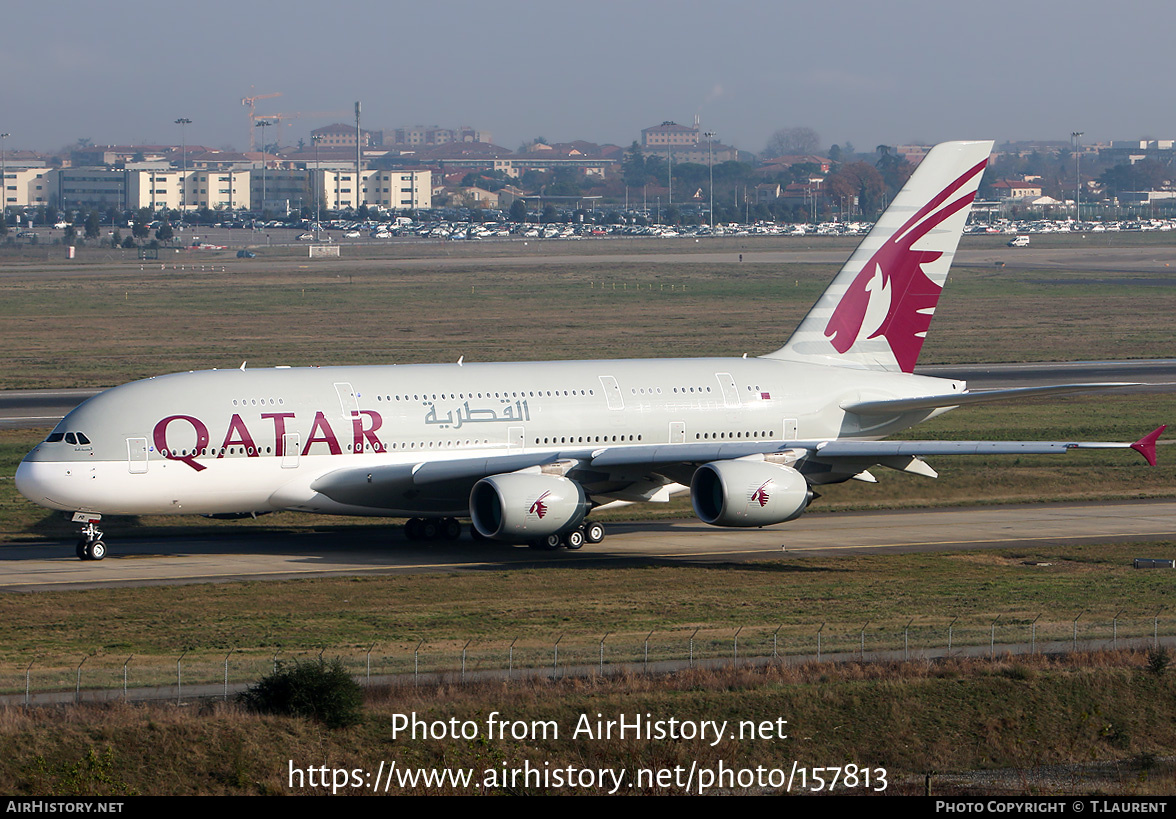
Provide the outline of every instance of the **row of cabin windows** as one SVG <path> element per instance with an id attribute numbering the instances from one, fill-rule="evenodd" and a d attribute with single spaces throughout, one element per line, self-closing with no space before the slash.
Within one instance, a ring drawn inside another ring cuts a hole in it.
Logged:
<path id="1" fill-rule="evenodd" d="M 579 436 L 568 436 L 535 438 L 535 444 L 594 443 L 625 442 L 642 441 L 642 435 L 633 435 L 629 435 Z"/>
<path id="2" fill-rule="evenodd" d="M 464 441 L 412 442 L 375 447 L 369 443 L 364 444 L 363 451 L 370 452 L 384 452 L 390 449 L 416 449 L 451 448 L 455 446 L 470 446 L 491 444 L 488 439 L 467 439 Z M 264 451 L 259 447 L 230 447 L 220 449 L 218 454 L 217 448 L 203 448 L 199 451 L 184 449 L 177 451 L 171 451 L 171 456 L 190 457 L 238 455 L 268 455 L 273 454 L 272 447 L 265 447 Z M 346 451 L 350 452 L 354 451 L 354 445 L 350 443 L 346 447 Z M 161 450 L 161 455 L 169 457 L 169 450 Z"/>
<path id="3" fill-rule="evenodd" d="M 363 451 L 370 452 L 384 452 L 389 449 L 395 450 L 435 449 L 492 444 L 489 439 L 466 439 L 464 442 L 460 440 L 396 443 L 375 447 L 369 443 L 364 444 Z M 569 436 L 536 438 L 534 443 L 541 444 L 632 442 L 642 442 L 642 435 Z M 219 456 L 274 454 L 272 448 L 267 446 L 264 451 L 259 447 L 232 447 L 219 449 Z M 184 449 L 170 452 L 172 456 L 186 457 L 193 456 L 197 457 L 208 456 L 218 457 L 218 449 L 203 448 L 198 451 Z M 347 452 L 353 452 L 354 445 L 349 443 L 346 447 Z M 169 450 L 162 450 L 161 455 L 168 458 Z"/>
<path id="4" fill-rule="evenodd" d="M 250 399 L 243 399 L 233 399 L 233 406 L 246 406 L 284 405 L 284 399 L 280 398 L 276 399 L 272 398 Z"/>
<path id="5" fill-rule="evenodd" d="M 483 392 L 458 393 L 385 395 L 376 397 L 378 401 L 390 401 L 455 400 L 502 398 L 525 398 L 548 397 L 581 396 L 592 396 L 595 392 L 591 389 L 556 390 Z"/>
<path id="6" fill-rule="evenodd" d="M 534 438 L 534 444 L 614 443 L 621 442 L 642 442 L 643 438 L 641 434 L 623 435 L 569 436 Z M 487 439 L 468 439 L 455 441 L 392 443 L 390 449 L 435 449 L 491 444 Z M 775 438 L 774 429 L 767 432 L 718 432 L 696 433 L 696 440 L 767 439 Z M 219 455 L 247 455 L 251 456 L 263 454 L 261 448 L 247 447 L 230 447 L 219 451 Z M 182 457 L 209 455 L 211 450 L 205 448 L 198 451 L 185 449 L 173 454 Z M 383 452 L 389 450 L 388 446 L 374 447 L 368 442 L 362 449 L 368 452 Z M 46 441 L 51 443 L 62 440 L 63 433 L 53 433 Z M 78 432 L 76 443 L 89 444 L 89 440 Z M 71 438 L 76 433 L 67 433 L 63 436 L 68 443 L 75 443 Z M 272 455 L 272 447 L 265 447 L 264 454 Z M 346 446 L 348 452 L 353 452 L 353 443 Z M 217 457 L 217 450 L 213 447 L 211 455 Z M 163 450 L 161 454 L 166 458 L 169 451 Z"/>

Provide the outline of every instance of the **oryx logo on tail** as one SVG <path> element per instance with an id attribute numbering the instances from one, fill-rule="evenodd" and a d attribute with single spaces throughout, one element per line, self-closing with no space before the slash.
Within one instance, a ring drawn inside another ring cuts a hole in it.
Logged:
<path id="1" fill-rule="evenodd" d="M 917 250 L 913 246 L 951 217 L 969 206 L 975 197 L 978 178 L 987 163 L 987 157 L 967 170 L 934 197 L 892 234 L 864 265 L 847 289 L 834 310 L 823 332 L 838 353 L 846 353 L 861 339 L 885 338 L 901 370 L 908 373 L 913 371 L 942 288 L 927 276 L 923 267 L 941 258 L 945 251 L 940 249 Z"/>

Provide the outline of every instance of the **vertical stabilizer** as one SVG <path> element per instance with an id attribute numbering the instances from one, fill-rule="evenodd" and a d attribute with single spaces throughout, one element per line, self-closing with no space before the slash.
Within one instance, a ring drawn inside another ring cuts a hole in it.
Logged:
<path id="1" fill-rule="evenodd" d="M 784 347 L 764 357 L 909 373 L 913 371 L 992 147 L 991 141 L 941 143 L 930 151 L 892 203 L 797 328 Z"/>

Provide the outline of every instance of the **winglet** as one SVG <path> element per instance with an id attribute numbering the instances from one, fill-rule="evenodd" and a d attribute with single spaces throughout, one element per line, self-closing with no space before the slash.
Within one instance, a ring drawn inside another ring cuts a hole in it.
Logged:
<path id="1" fill-rule="evenodd" d="M 1156 443 L 1161 434 L 1166 430 L 1166 425 L 1162 425 L 1151 433 L 1130 445 L 1130 448 L 1141 453 L 1151 466 L 1156 466 Z"/>

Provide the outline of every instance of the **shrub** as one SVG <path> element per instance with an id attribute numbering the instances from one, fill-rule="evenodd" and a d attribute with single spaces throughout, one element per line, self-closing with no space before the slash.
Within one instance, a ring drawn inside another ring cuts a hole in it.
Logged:
<path id="1" fill-rule="evenodd" d="M 275 672 L 265 677 L 240 695 L 239 700 L 251 710 L 262 713 L 297 716 L 314 719 L 332 728 L 338 728 L 356 724 L 362 720 L 362 690 L 346 670 L 341 659 L 337 658 L 330 661 L 314 660 L 279 664 Z"/>
<path id="2" fill-rule="evenodd" d="M 1148 651 L 1146 662 L 1146 667 L 1149 672 L 1157 676 L 1163 676 L 1171 662 L 1170 654 L 1167 648 L 1162 645 Z"/>

